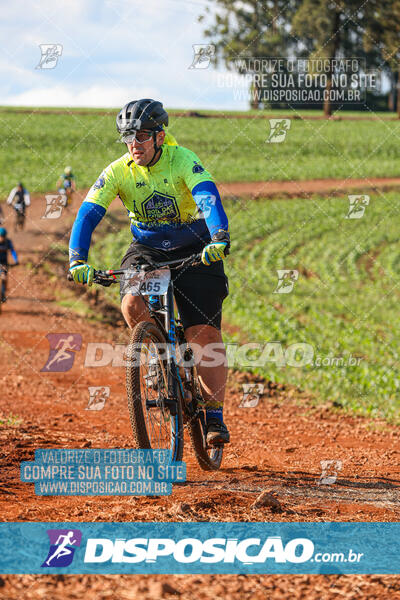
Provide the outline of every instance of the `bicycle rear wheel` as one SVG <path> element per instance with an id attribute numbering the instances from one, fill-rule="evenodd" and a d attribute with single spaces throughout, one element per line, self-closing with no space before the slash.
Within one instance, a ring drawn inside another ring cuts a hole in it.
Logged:
<path id="1" fill-rule="evenodd" d="M 202 394 L 195 367 L 191 367 L 192 384 L 191 389 L 192 398 L 197 415 L 190 419 L 188 425 L 189 433 L 196 458 L 201 468 L 206 471 L 219 470 L 223 455 L 223 446 L 208 446 L 206 441 L 205 432 L 205 418 L 204 411 L 201 407 L 203 404 Z"/>
<path id="2" fill-rule="evenodd" d="M 173 403 L 169 397 L 168 378 L 168 366 L 162 351 L 167 342 L 161 330 L 155 325 L 149 322 L 141 322 L 132 331 L 130 343 L 128 347 L 126 381 L 128 404 L 132 429 L 138 448 L 149 449 L 166 449 L 171 450 L 172 461 L 181 461 L 183 453 L 183 440 L 182 407 L 179 397 Z"/>

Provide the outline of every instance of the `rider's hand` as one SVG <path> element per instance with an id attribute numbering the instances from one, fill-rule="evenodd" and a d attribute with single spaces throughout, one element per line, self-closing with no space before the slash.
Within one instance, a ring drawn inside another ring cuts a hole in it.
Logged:
<path id="1" fill-rule="evenodd" d="M 70 272 L 73 278 L 76 283 L 86 284 L 90 287 L 92 285 L 94 276 L 94 268 L 90 265 L 83 261 L 74 261 L 70 266 L 69 272 Z"/>
<path id="2" fill-rule="evenodd" d="M 203 248 L 202 255 L 201 259 L 204 265 L 209 265 L 213 262 L 219 261 L 224 259 L 229 253 L 230 241 L 229 237 L 229 233 L 221 230 L 214 234 L 211 242 Z"/>

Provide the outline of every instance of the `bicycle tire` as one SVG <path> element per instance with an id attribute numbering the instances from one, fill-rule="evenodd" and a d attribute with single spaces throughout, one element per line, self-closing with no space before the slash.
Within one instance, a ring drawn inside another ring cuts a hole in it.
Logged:
<path id="1" fill-rule="evenodd" d="M 0 269 L 0 315 L 2 311 L 3 297 L 5 297 L 5 283 L 3 279 L 1 279 L 2 272 Z"/>
<path id="2" fill-rule="evenodd" d="M 219 470 L 221 464 L 223 455 L 223 446 L 211 448 L 208 452 L 199 415 L 190 420 L 188 427 L 190 437 L 195 456 L 198 463 L 202 470 L 207 471 Z M 192 397 L 195 398 L 201 395 L 201 390 L 194 367 L 191 367 L 192 383 Z"/>
<path id="3" fill-rule="evenodd" d="M 127 358 L 126 385 L 130 420 L 137 447 L 143 449 L 149 449 L 153 448 L 148 432 L 142 399 L 141 384 L 140 365 L 132 365 L 130 360 L 133 351 L 140 352 L 144 341 L 146 337 L 150 337 L 154 341 L 163 344 L 167 343 L 164 335 L 160 329 L 152 323 L 144 321 L 136 325 L 132 332 L 127 354 Z M 177 404 L 177 414 L 173 416 L 170 412 L 171 440 L 170 449 L 172 453 L 172 461 L 178 461 L 182 460 L 183 452 L 183 431 L 182 408 L 180 398 L 178 393 Z M 168 374 L 166 364 L 163 364 L 164 374 Z M 164 410 L 169 410 L 165 406 Z"/>

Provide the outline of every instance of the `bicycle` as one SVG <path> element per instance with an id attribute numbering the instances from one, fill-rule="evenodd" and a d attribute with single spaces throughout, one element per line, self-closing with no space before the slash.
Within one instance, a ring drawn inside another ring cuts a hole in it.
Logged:
<path id="1" fill-rule="evenodd" d="M 145 449 L 170 449 L 173 462 L 183 460 L 184 430 L 188 429 L 195 455 L 200 467 L 207 471 L 220 469 L 223 453 L 223 445 L 209 446 L 206 441 L 206 428 L 205 407 L 194 361 L 193 352 L 186 340 L 179 316 L 175 317 L 173 287 L 170 268 L 178 269 L 199 264 L 201 254 L 195 254 L 185 259 L 144 265 L 127 269 L 95 271 L 93 282 L 107 287 L 123 278 L 126 291 L 142 297 L 155 324 L 149 321 L 139 322 L 132 331 L 127 354 L 126 383 L 130 420 L 137 447 Z M 176 344 L 180 350 L 181 364 L 176 359 Z"/>
<path id="2" fill-rule="evenodd" d="M 61 202 L 63 206 L 63 207 L 68 208 L 71 203 L 74 190 L 70 186 L 64 187 L 66 186 L 61 186 L 63 187 L 58 188 L 58 192 L 61 196 Z"/>
<path id="3" fill-rule="evenodd" d="M 11 267 L 16 266 L 20 263 L 14 264 L 8 264 L 8 265 L 1 263 L 0 266 L 0 315 L 2 311 L 2 305 L 6 300 L 6 289 L 7 285 L 8 269 Z"/>
<path id="4" fill-rule="evenodd" d="M 21 205 L 17 204 L 18 205 L 14 205 L 15 215 L 15 220 L 14 231 L 17 232 L 19 228 L 21 231 L 24 229 L 25 219 L 25 214 L 24 209 Z"/>

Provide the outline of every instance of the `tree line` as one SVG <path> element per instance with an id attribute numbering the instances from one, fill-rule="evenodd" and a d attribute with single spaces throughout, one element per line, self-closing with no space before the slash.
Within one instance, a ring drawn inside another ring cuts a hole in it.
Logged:
<path id="1" fill-rule="evenodd" d="M 362 60 L 368 71 L 376 70 L 385 74 L 391 86 L 384 109 L 397 110 L 400 119 L 400 0 L 213 0 L 213 7 L 207 8 L 198 20 L 205 24 L 204 34 L 216 50 L 211 59 L 214 64 L 224 63 L 227 68 L 242 74 L 239 60 L 232 61 L 232 57 L 246 56 L 255 59 L 274 57 L 308 59 L 310 65 L 318 59 L 334 65 L 336 60 L 356 57 Z M 251 88 L 251 108 L 257 108 L 269 106 L 260 101 L 260 78 L 254 73 Z M 333 105 L 328 93 L 322 103 L 325 116 L 331 116 Z M 324 79 L 326 90 L 330 90 L 334 76 L 333 69 L 328 70 Z"/>

